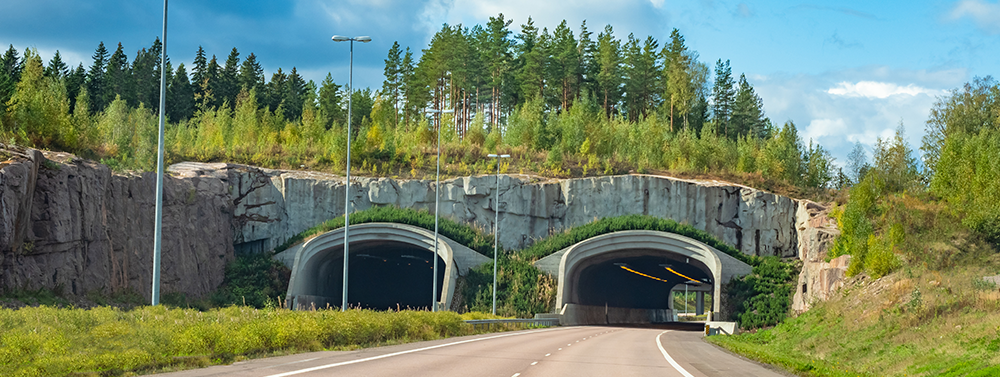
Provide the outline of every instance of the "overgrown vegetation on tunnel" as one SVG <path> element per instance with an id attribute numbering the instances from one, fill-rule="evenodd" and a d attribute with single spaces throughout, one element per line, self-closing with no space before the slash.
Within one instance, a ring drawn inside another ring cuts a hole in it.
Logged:
<path id="1" fill-rule="evenodd" d="M 553 311 L 557 281 L 533 266 L 533 262 L 586 239 L 613 232 L 631 230 L 646 230 L 668 232 L 686 236 L 709 245 L 752 266 L 752 274 L 734 279 L 723 288 L 724 302 L 729 303 L 728 311 L 740 322 L 741 326 L 753 328 L 775 325 L 786 318 L 790 310 L 792 289 L 797 272 L 797 265 L 774 257 L 762 257 L 744 254 L 704 231 L 672 220 L 642 215 L 626 215 L 617 217 L 604 218 L 588 224 L 568 229 L 560 233 L 536 241 L 532 246 L 520 251 L 502 253 L 498 263 L 497 313 L 501 315 L 527 317 L 536 313 Z M 471 269 L 464 287 L 465 306 L 471 310 L 490 311 L 492 304 L 492 263 Z"/>
<path id="2" fill-rule="evenodd" d="M 425 210 L 418 210 L 388 206 L 381 206 L 351 213 L 350 220 L 350 225 L 378 222 L 384 222 L 406 224 L 434 231 L 434 215 Z M 487 256 L 493 256 L 493 235 L 481 229 L 458 223 L 442 216 L 439 220 L 439 234 L 480 253 Z M 282 251 L 313 236 L 344 227 L 344 216 L 339 216 L 300 233 L 290 238 L 275 249 L 275 253 Z"/>

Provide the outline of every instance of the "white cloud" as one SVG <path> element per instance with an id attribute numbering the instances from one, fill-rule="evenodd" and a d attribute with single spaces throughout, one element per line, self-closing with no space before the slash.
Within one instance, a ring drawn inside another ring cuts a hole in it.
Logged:
<path id="1" fill-rule="evenodd" d="M 911 84 L 904 86 L 900 86 L 894 83 L 871 81 L 860 81 L 854 84 L 845 81 L 839 83 L 834 87 L 827 90 L 827 93 L 835 95 L 850 97 L 860 97 L 884 99 L 896 95 L 908 95 L 913 96 L 921 94 L 940 95 L 945 93 L 941 90 L 935 90 L 924 88 Z"/>
<path id="2" fill-rule="evenodd" d="M 949 18 L 953 21 L 968 17 L 972 18 L 981 29 L 991 34 L 1000 34 L 1000 3 L 992 3 L 979 0 L 964 0 L 957 3 L 950 13 Z"/>
<path id="3" fill-rule="evenodd" d="M 841 166 L 856 142 L 872 147 L 877 139 L 891 137 L 901 121 L 905 129 L 907 142 L 915 149 L 919 148 L 929 110 L 939 95 L 946 94 L 946 89 L 957 88 L 969 78 L 965 71 L 915 71 L 876 66 L 855 68 L 812 75 L 801 74 L 791 75 L 776 74 L 750 81 L 763 99 L 766 113 L 777 126 L 791 119 L 797 125 L 804 143 L 816 142 L 831 152 Z"/>

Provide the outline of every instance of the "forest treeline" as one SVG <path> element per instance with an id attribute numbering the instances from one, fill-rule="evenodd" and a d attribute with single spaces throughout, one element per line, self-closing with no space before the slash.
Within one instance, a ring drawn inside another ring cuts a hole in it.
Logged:
<path id="1" fill-rule="evenodd" d="M 530 17 L 517 34 L 510 30 L 512 22 L 501 14 L 482 26 L 443 25 L 419 55 L 395 42 L 386 55 L 383 87 L 348 92 L 329 75 L 320 84 L 302 79 L 297 70 L 277 69 L 267 81 L 257 56 L 232 49 L 224 61 L 199 48 L 192 66 L 166 64 L 167 160 L 227 161 L 277 167 L 302 167 L 333 171 L 341 170 L 346 154 L 347 95 L 353 99 L 352 162 L 365 174 L 420 177 L 433 159 L 428 153 L 435 145 L 435 130 L 442 130 L 445 172 L 452 175 L 484 173 L 490 170 L 482 155 L 500 149 L 516 156 L 504 169 L 508 171 L 570 176 L 651 171 L 752 174 L 802 187 L 844 186 L 848 177 L 835 169 L 830 156 L 821 146 L 801 140 L 792 121 L 774 126 L 764 113 L 763 101 L 743 74 L 736 78 L 728 60 L 718 59 L 711 70 L 675 28 L 662 45 L 653 36 L 619 38 L 610 24 L 595 36 L 584 21 L 575 32 L 564 21 L 552 29 L 536 26 Z M 111 53 L 102 42 L 94 52 L 91 66 L 68 67 L 57 52 L 47 63 L 31 48 L 21 53 L 11 45 L 0 61 L 1 138 L 8 142 L 67 151 L 103 161 L 117 168 L 153 169 L 161 44 L 157 39 L 147 48 L 141 48 L 131 57 L 120 43 Z M 454 111 L 442 116 L 428 115 L 427 108 Z"/>

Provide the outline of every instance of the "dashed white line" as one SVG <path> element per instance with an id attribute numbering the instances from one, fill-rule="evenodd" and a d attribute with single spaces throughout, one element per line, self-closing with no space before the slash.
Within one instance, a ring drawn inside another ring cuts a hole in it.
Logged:
<path id="1" fill-rule="evenodd" d="M 517 377 L 521 374 L 520 373 L 516 373 L 511 376 L 513 377 Z"/>
<path id="2" fill-rule="evenodd" d="M 558 350 L 562 350 L 562 348 L 558 348 Z"/>
<path id="3" fill-rule="evenodd" d="M 305 373 L 340 366 L 364 362 L 401 355 L 428 350 L 451 346 L 461 344 L 481 341 L 505 337 L 530 334 L 540 332 L 554 331 L 560 328 L 545 329 L 515 333 L 510 333 L 481 338 L 471 339 L 421 348 L 387 354 L 361 359 L 329 364 L 298 370 L 267 376 L 270 377 L 283 377 Z"/>
<path id="4" fill-rule="evenodd" d="M 547 353 L 545 356 L 547 357 L 551 355 L 551 353 Z"/>
<path id="5" fill-rule="evenodd" d="M 658 347 L 662 354 L 669 363 L 679 372 L 685 377 L 693 377 L 693 375 L 688 372 L 675 361 L 666 351 L 662 345 L 660 338 L 663 334 L 672 331 L 670 330 L 665 330 L 659 334 L 656 338 L 656 342 Z"/>
<path id="6" fill-rule="evenodd" d="M 533 362 L 529 365 L 533 366 L 539 363 L 536 361 L 534 362 Z"/>

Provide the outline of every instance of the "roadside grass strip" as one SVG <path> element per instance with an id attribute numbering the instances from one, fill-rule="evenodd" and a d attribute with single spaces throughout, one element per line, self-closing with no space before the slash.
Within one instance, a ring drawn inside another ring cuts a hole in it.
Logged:
<path id="1" fill-rule="evenodd" d="M 142 307 L 127 311 L 106 307 L 90 309 L 67 309 L 42 306 L 17 309 L 0 309 L 0 376 L 124 375 L 229 363 L 248 358 L 308 351 L 352 349 L 378 345 L 430 340 L 481 333 L 463 322 L 464 316 L 451 312 L 427 312 L 415 311 L 379 312 L 367 310 L 331 311 L 291 311 L 283 309 L 258 309 L 236 306 L 206 311 L 187 309 L 172 309 L 162 306 Z M 503 326 L 494 330 L 507 330 Z"/>

